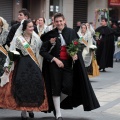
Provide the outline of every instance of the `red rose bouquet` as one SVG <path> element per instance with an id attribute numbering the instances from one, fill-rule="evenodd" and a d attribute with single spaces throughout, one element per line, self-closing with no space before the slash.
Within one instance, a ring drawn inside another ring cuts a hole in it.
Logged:
<path id="1" fill-rule="evenodd" d="M 68 53 L 71 57 L 78 53 L 79 50 L 80 52 L 80 48 L 81 44 L 79 39 L 75 39 L 77 40 L 72 41 L 72 43 L 67 46 L 67 51 Z"/>

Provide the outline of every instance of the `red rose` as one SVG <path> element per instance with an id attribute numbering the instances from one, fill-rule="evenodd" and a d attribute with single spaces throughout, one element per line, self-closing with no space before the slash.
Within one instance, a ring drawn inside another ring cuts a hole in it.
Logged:
<path id="1" fill-rule="evenodd" d="M 74 41 L 74 45 L 78 45 L 78 42 L 76 41 Z"/>

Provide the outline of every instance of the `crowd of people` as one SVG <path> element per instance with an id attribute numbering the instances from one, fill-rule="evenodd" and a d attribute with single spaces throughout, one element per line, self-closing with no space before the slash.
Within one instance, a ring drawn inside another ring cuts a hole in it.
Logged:
<path id="1" fill-rule="evenodd" d="M 114 43 L 114 36 L 118 37 L 120 33 L 112 29 L 107 26 L 107 19 L 105 18 L 102 19 L 102 26 L 101 26 L 95 30 L 91 24 L 87 23 L 81 23 L 79 20 L 78 26 L 75 30 L 67 27 L 67 21 L 62 13 L 57 13 L 51 17 L 52 21 L 51 24 L 47 25 L 45 24 L 46 20 L 42 17 L 34 21 L 30 19 L 30 15 L 27 9 L 23 9 L 19 11 L 18 17 L 18 21 L 13 22 L 10 30 L 8 32 L 8 25 L 6 20 L 2 17 L 0 17 L 0 81 L 0 107 L 4 109 L 21 110 L 21 120 L 27 120 L 27 112 L 30 118 L 34 118 L 34 111 L 40 112 L 39 111 L 47 113 L 53 111 L 56 120 L 63 120 L 60 109 L 72 109 L 82 104 L 85 111 L 89 111 L 100 107 L 99 103 L 94 92 L 90 82 L 89 77 L 94 77 L 99 75 L 101 70 L 105 71 L 105 68 L 109 67 L 113 67 L 113 56 L 115 48 Z M 81 46 L 81 50 L 77 53 L 72 56 L 68 55 L 67 48 L 74 40 L 81 38 L 83 39 L 80 42 Z M 99 32 L 99 36 L 96 38 L 96 32 Z"/>

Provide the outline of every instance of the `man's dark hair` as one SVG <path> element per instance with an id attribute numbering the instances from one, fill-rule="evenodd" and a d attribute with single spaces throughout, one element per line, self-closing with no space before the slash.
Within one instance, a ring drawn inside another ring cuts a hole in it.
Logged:
<path id="1" fill-rule="evenodd" d="M 103 18 L 100 20 L 104 20 L 106 23 L 108 21 L 107 18 Z"/>
<path id="2" fill-rule="evenodd" d="M 20 10 L 19 13 L 23 13 L 24 15 L 28 17 L 28 20 L 30 18 L 30 14 L 28 10 L 25 8 L 24 8 Z"/>
<path id="3" fill-rule="evenodd" d="M 61 13 L 56 13 L 54 16 L 54 20 L 59 17 L 62 17 L 64 21 L 65 18 L 63 14 Z"/>

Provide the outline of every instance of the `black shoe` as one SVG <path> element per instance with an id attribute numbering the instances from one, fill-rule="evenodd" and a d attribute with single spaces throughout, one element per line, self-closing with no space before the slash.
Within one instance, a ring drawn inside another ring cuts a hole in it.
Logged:
<path id="1" fill-rule="evenodd" d="M 62 117 L 58 117 L 58 118 L 55 119 L 57 120 L 63 120 L 63 118 Z"/>
<path id="2" fill-rule="evenodd" d="M 28 112 L 30 118 L 34 118 L 34 113 L 32 112 Z"/>
<path id="3" fill-rule="evenodd" d="M 21 116 L 21 120 L 27 120 L 27 117 L 25 117 Z"/>
<path id="4" fill-rule="evenodd" d="M 105 68 L 104 70 L 103 68 L 103 72 L 106 72 Z"/>
<path id="5" fill-rule="evenodd" d="M 99 71 L 101 71 L 101 68 L 99 68 Z"/>

